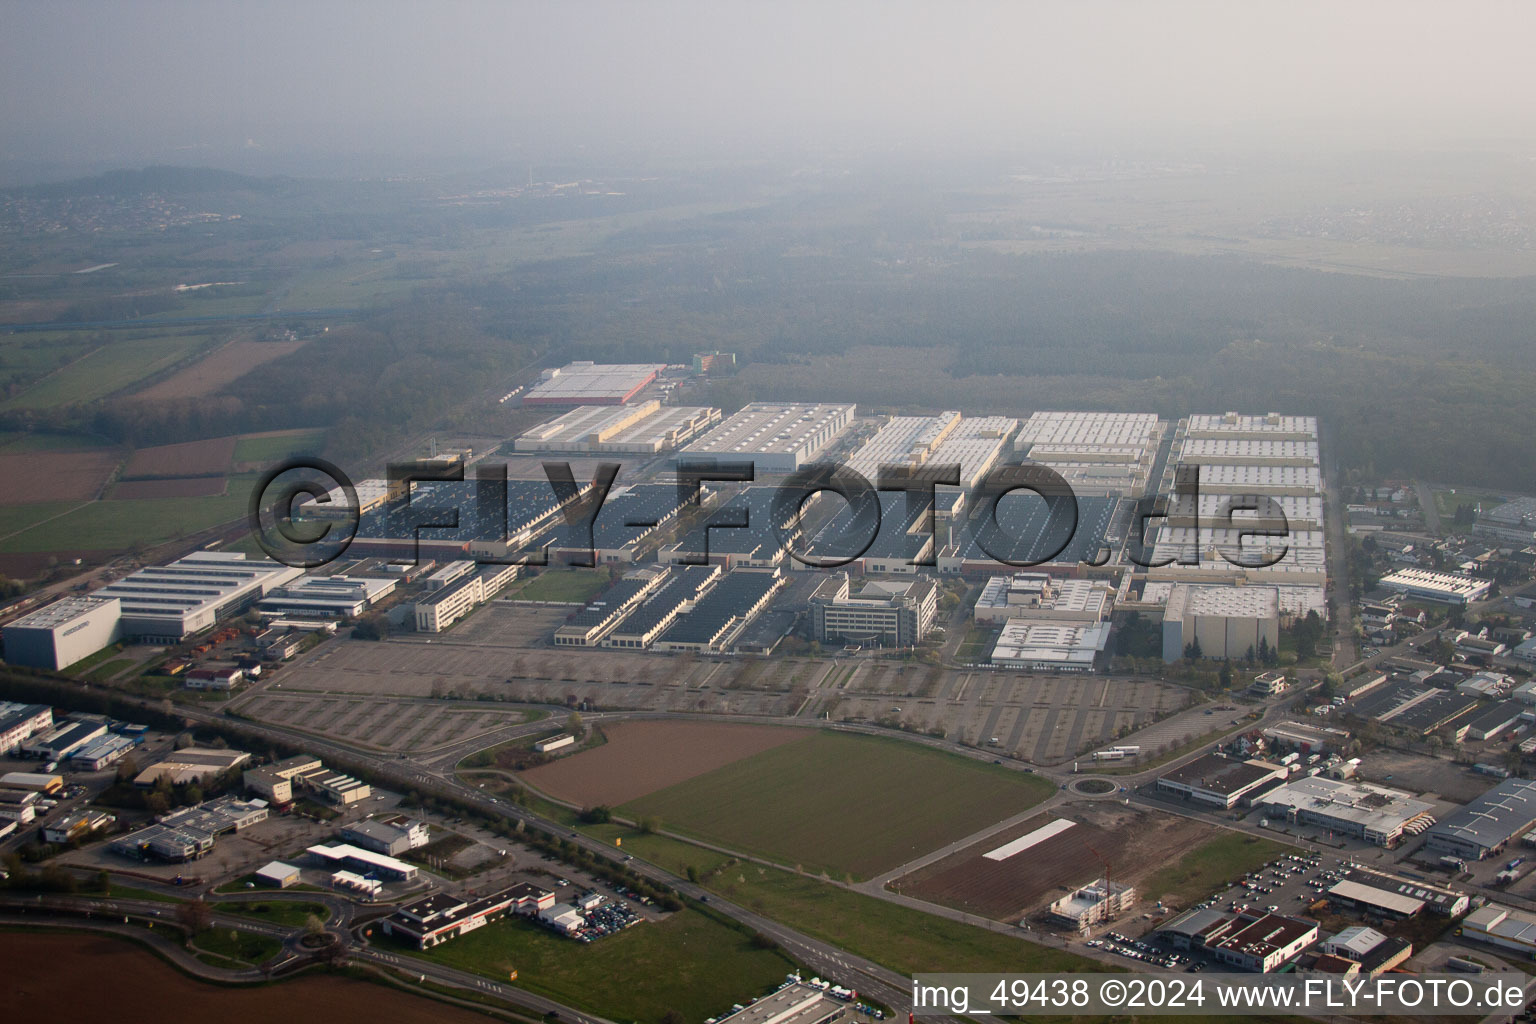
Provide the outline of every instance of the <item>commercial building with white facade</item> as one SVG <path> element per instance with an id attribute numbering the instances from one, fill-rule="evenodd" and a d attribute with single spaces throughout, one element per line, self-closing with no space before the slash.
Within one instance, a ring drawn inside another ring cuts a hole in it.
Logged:
<path id="1" fill-rule="evenodd" d="M 45 705 L 0 701 L 0 756 L 9 756 L 34 735 L 51 731 L 54 723 L 51 706 Z"/>
<path id="2" fill-rule="evenodd" d="M 121 634 L 121 607 L 118 599 L 90 596 L 73 596 L 63 598 L 3 626 L 5 662 L 15 665 L 57 670 L 71 665 L 117 641 Z"/>
<path id="3" fill-rule="evenodd" d="M 851 424 L 857 408 L 854 404 L 758 403 L 749 404 L 682 450 L 686 456 L 713 456 L 723 461 L 751 461 L 759 473 L 788 473 L 813 460 Z"/>

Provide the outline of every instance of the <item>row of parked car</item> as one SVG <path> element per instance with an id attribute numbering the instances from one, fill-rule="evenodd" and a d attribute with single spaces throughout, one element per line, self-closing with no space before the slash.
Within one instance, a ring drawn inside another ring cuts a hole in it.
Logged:
<path id="1" fill-rule="evenodd" d="M 1131 939 L 1118 933 L 1110 932 L 1102 939 L 1090 940 L 1086 945 L 1091 948 L 1103 948 L 1107 951 L 1124 956 L 1129 959 L 1172 968 L 1189 961 L 1188 957 L 1155 947 L 1146 941 Z"/>

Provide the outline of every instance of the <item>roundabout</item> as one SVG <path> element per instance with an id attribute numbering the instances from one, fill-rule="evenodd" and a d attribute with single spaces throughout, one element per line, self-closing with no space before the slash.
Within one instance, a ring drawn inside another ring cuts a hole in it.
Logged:
<path id="1" fill-rule="evenodd" d="M 1068 790 L 1077 795 L 1088 797 L 1101 797 L 1113 795 L 1119 790 L 1120 784 L 1117 780 L 1104 777 L 1083 777 L 1073 779 L 1068 785 Z"/>

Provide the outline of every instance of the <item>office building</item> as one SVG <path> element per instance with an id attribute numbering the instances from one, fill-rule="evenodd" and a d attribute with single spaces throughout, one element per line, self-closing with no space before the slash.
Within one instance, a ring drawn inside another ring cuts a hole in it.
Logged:
<path id="1" fill-rule="evenodd" d="M 929 579 L 895 582 L 865 581 L 856 593 L 852 592 L 849 576 L 845 573 L 832 573 L 818 585 L 809 598 L 809 621 L 812 638 L 823 644 L 849 643 L 874 646 L 912 647 L 923 640 L 935 623 L 938 607 L 938 584 Z"/>

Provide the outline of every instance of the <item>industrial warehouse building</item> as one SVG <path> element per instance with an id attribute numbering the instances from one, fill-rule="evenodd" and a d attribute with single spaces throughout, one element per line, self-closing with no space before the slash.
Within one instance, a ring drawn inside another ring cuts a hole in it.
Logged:
<path id="1" fill-rule="evenodd" d="M 1500 850 L 1514 837 L 1525 833 L 1536 820 L 1536 781 L 1508 778 L 1427 831 L 1424 848 L 1437 853 L 1453 855 L 1469 860 L 1481 860 Z"/>
<path id="2" fill-rule="evenodd" d="M 1096 623 L 1105 619 L 1113 599 L 1113 591 L 1107 581 L 1092 579 L 1056 579 L 1047 573 L 1022 572 L 1009 575 L 990 577 L 973 609 L 973 617 L 978 624 L 1000 624 L 1013 617 L 1026 616 L 1030 619 Z"/>
<path id="3" fill-rule="evenodd" d="M 1022 568 L 1049 565 L 1069 566 L 1075 572 L 1081 563 L 1103 563 L 1106 541 L 1120 505 L 1119 498 L 1079 496 L 1075 502 L 1051 501 L 1021 488 L 992 506 L 985 502 L 974 502 L 952 531 L 952 542 L 941 550 L 936 563 L 940 573 L 959 573 L 969 576 L 1007 574 Z M 1027 476 L 1029 467 L 1024 467 L 1020 476 Z"/>
<path id="4" fill-rule="evenodd" d="M 1536 914 L 1494 903 L 1488 903 L 1469 914 L 1461 923 L 1460 934 L 1464 937 L 1518 952 L 1525 957 L 1536 957 Z"/>
<path id="5" fill-rule="evenodd" d="M 251 754 L 243 751 L 188 747 L 172 752 L 163 760 L 141 771 L 134 779 L 134 785 L 140 788 L 153 788 L 162 781 L 173 786 L 202 781 L 238 767 L 250 760 Z"/>
<path id="6" fill-rule="evenodd" d="M 164 566 L 149 566 L 93 592 L 92 597 L 119 599 L 121 607 L 121 636 L 153 643 L 176 643 L 212 627 L 218 620 L 242 613 L 277 588 L 301 578 L 303 570 L 262 558 L 249 558 L 237 552 L 197 551 Z"/>
<path id="7" fill-rule="evenodd" d="M 688 504 L 674 483 L 613 486 L 594 518 L 585 522 L 562 523 L 538 539 L 551 564 L 606 565 L 636 561 L 643 546 L 674 520 Z"/>
<path id="8" fill-rule="evenodd" d="M 811 636 L 820 643 L 853 643 L 877 646 L 911 647 L 920 642 L 933 627 L 937 614 L 938 584 L 930 579 L 896 582 L 866 581 L 856 594 L 852 593 L 848 573 L 833 573 L 820 583 L 808 599 Z"/>
<path id="9" fill-rule="evenodd" d="M 664 652 L 716 652 L 729 649 L 735 640 L 768 605 L 774 596 L 788 582 L 778 569 L 737 569 L 728 573 L 696 603 L 693 609 L 678 616 L 670 627 L 658 637 L 652 648 Z"/>
<path id="10" fill-rule="evenodd" d="M 398 581 L 390 578 L 335 576 L 307 576 L 273 590 L 257 604 L 259 610 L 269 614 L 305 618 L 356 618 L 374 604 L 394 591 Z"/>
<path id="11" fill-rule="evenodd" d="M 1244 760 L 1231 759 L 1213 753 L 1204 755 L 1161 776 L 1157 782 L 1157 789 L 1161 792 L 1185 798 L 1195 802 L 1227 809 L 1234 807 L 1245 797 L 1273 782 L 1286 780 L 1289 773 L 1285 766 L 1254 759 Z"/>
<path id="12" fill-rule="evenodd" d="M 598 598 L 590 602 L 554 631 L 553 643 L 561 647 L 597 647 L 643 599 L 659 589 L 671 574 L 671 568 L 666 566 L 654 566 L 634 570 L 623 577 Z"/>
<path id="13" fill-rule="evenodd" d="M 991 653 L 991 663 L 1000 667 L 1020 669 L 1027 671 L 1084 672 L 1092 670 L 1097 658 L 1106 649 L 1109 633 L 1109 624 L 1011 618 L 1002 629 Z"/>
<path id="14" fill-rule="evenodd" d="M 72 596 L 63 598 L 5 625 L 3 631 L 5 662 L 15 665 L 56 670 L 65 668 L 116 642 L 121 637 L 121 604 L 116 598 Z"/>
<path id="15" fill-rule="evenodd" d="M 260 884 L 276 888 L 287 888 L 297 884 L 300 880 L 301 873 L 298 868 L 283 862 L 274 860 L 258 869 L 253 873 L 256 881 Z"/>
<path id="16" fill-rule="evenodd" d="M 123 638 L 172 645 L 213 627 L 217 620 L 241 613 L 278 588 L 299 579 L 304 571 L 265 559 L 249 559 L 241 553 L 197 551 L 164 566 L 147 566 L 86 596 L 66 597 L 3 627 L 6 660 L 14 664 L 53 669 L 65 668 Z"/>
<path id="17" fill-rule="evenodd" d="M 1409 598 L 1461 607 L 1486 598 L 1491 588 L 1491 582 L 1462 575 L 1412 568 L 1400 570 L 1380 580 L 1380 587 L 1403 594 Z"/>
<path id="18" fill-rule="evenodd" d="M 1435 885 L 1425 880 L 1361 868 L 1352 868 L 1329 892 L 1330 899 L 1353 906 L 1357 909 L 1385 917 L 1410 916 L 1427 909 L 1443 917 L 1455 917 L 1465 912 L 1471 900 L 1465 893 Z"/>
<path id="19" fill-rule="evenodd" d="M 1266 814 L 1293 823 L 1318 826 L 1330 832 L 1362 839 L 1379 846 L 1392 846 L 1405 834 L 1418 835 L 1434 824 L 1433 805 L 1405 792 L 1353 781 L 1344 781 L 1312 776 L 1297 779 L 1264 794 L 1262 799 Z"/>
<path id="20" fill-rule="evenodd" d="M 1358 964 L 1362 974 L 1377 974 L 1397 966 L 1413 954 L 1413 946 L 1408 940 L 1388 936 L 1374 929 L 1363 926 L 1354 926 L 1343 930 L 1321 944 L 1320 948 L 1325 954 L 1338 957 Z"/>
<path id="21" fill-rule="evenodd" d="M 1170 592 L 1163 619 L 1163 657 L 1166 663 L 1178 661 L 1195 647 L 1203 658 L 1239 660 L 1252 659 L 1262 650 L 1279 651 L 1279 598 L 1274 587 L 1256 586 L 1231 587 L 1180 585 L 1174 586 Z"/>
<path id="22" fill-rule="evenodd" d="M 1183 426 L 1183 436 L 1190 438 L 1315 441 L 1319 435 L 1316 417 L 1285 415 L 1273 412 L 1261 415 L 1248 415 L 1232 412 L 1218 415 L 1200 414 L 1190 416 Z"/>
<path id="23" fill-rule="evenodd" d="M 662 406 L 656 399 L 618 408 L 591 405 L 578 407 L 527 431 L 516 439 L 513 446 L 517 452 L 584 454 L 615 453 L 653 454 L 674 449 L 721 421 L 721 410 L 706 407 Z"/>
<path id="24" fill-rule="evenodd" d="M 850 404 L 760 403 L 749 404 L 682 450 L 688 456 L 711 456 L 726 461 L 748 461 L 754 464 L 758 473 L 788 473 L 813 460 L 849 426 L 856 412 L 856 405 Z"/>
<path id="25" fill-rule="evenodd" d="M 673 566 L 664 582 L 631 607 L 601 642 L 602 647 L 646 649 L 683 614 L 693 609 L 696 603 L 724 574 L 719 565 Z"/>
<path id="26" fill-rule="evenodd" d="M 660 364 L 597 364 L 591 361 L 576 361 L 561 367 L 542 370 L 540 382 L 530 388 L 521 401 L 524 406 L 554 405 L 623 405 L 635 396 L 666 368 Z"/>
<path id="27" fill-rule="evenodd" d="M 873 485 L 879 483 L 882 471 L 944 466 L 958 467 L 957 486 L 967 490 L 973 489 L 1004 453 L 1009 438 L 1018 426 L 1018 420 L 1007 417 L 967 417 L 951 409 L 934 416 L 896 416 L 889 420 L 846 461 L 847 467 L 859 473 Z"/>
<path id="28" fill-rule="evenodd" d="M 1159 446 L 1167 425 L 1154 414 L 1040 411 L 1032 414 L 1020 429 L 1015 442 L 1016 452 L 1030 461 L 1049 467 L 1067 481 L 1076 494 L 1098 496 L 1123 495 L 1137 498 L 1146 491 Z"/>

